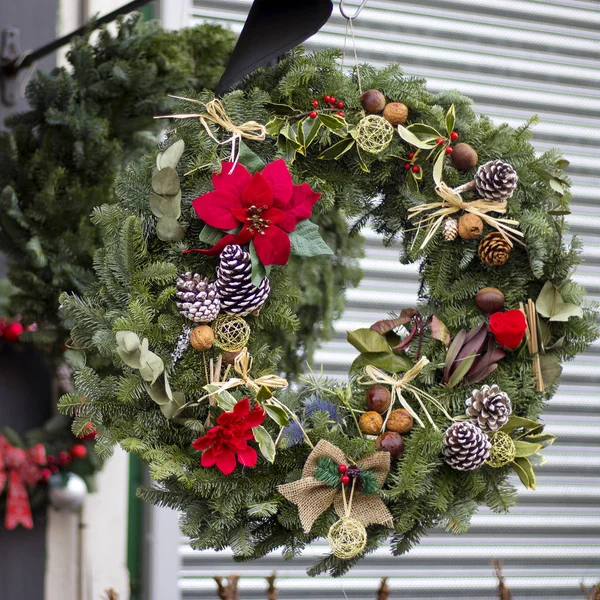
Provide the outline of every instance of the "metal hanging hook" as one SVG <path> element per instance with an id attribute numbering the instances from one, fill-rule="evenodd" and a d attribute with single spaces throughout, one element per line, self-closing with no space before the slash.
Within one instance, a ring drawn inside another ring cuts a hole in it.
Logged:
<path id="1" fill-rule="evenodd" d="M 357 18 L 364 7 L 367 4 L 368 0 L 363 0 L 356 10 L 354 14 L 350 16 L 346 12 L 344 4 L 345 4 L 345 0 L 340 0 L 339 6 L 340 12 L 343 17 L 350 21 Z"/>

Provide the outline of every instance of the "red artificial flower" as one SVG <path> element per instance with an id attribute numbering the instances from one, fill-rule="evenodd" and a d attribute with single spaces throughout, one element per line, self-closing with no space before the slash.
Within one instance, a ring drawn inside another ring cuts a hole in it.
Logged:
<path id="1" fill-rule="evenodd" d="M 489 331 L 493 334 L 497 342 L 500 346 L 514 350 L 519 347 L 524 338 L 527 328 L 527 324 L 524 314 L 519 310 L 509 310 L 505 312 L 499 312 L 493 313 L 490 317 Z"/>
<path id="2" fill-rule="evenodd" d="M 238 233 L 225 235 L 218 243 L 208 250 L 193 249 L 186 252 L 197 251 L 216 257 L 228 244 L 243 245 L 253 241 L 259 260 L 265 265 L 283 265 L 288 262 L 291 249 L 289 235 L 295 229 L 298 222 L 308 219 L 320 195 L 312 190 L 308 184 L 294 185 L 285 161 L 281 159 L 268 164 L 261 172 L 251 175 L 243 165 L 223 162 L 221 173 L 212 175 L 214 190 L 195 199 L 192 204 L 199 217 L 210 226 L 223 230 L 241 229 Z"/>
<path id="3" fill-rule="evenodd" d="M 217 426 L 213 427 L 202 437 L 193 442 L 192 446 L 199 451 L 204 451 L 201 458 L 201 466 L 206 467 L 216 466 L 225 475 L 231 474 L 236 466 L 236 455 L 240 464 L 249 467 L 255 467 L 257 460 L 257 454 L 255 449 L 248 445 L 248 441 L 253 439 L 252 429 L 262 424 L 266 415 L 265 411 L 256 404 L 251 411 L 248 397 L 235 404 L 232 412 L 223 412 L 217 419 Z"/>

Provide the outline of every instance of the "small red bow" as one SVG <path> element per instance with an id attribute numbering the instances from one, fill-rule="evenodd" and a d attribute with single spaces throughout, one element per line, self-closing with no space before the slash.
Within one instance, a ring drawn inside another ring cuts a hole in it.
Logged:
<path id="1" fill-rule="evenodd" d="M 0 493 L 3 490 L 8 479 L 8 486 L 6 506 L 5 527 L 9 530 L 14 530 L 19 523 L 28 529 L 33 529 L 33 522 L 28 493 L 25 484 L 32 486 L 44 478 L 42 466 L 46 464 L 46 452 L 43 444 L 37 444 L 26 450 L 11 446 L 4 436 L 0 435 Z"/>

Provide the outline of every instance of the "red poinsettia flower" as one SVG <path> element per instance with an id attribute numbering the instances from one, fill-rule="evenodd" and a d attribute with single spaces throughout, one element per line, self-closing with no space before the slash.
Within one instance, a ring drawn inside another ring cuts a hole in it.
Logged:
<path id="1" fill-rule="evenodd" d="M 288 262 L 291 250 L 289 235 L 296 227 L 297 223 L 310 217 L 314 205 L 320 197 L 319 193 L 314 192 L 306 182 L 301 185 L 293 184 L 291 175 L 284 160 L 280 159 L 269 164 L 260 172 L 251 175 L 243 165 L 223 162 L 221 173 L 212 175 L 214 190 L 195 199 L 192 204 L 199 217 L 210 226 L 223 230 L 241 229 L 238 233 L 225 235 L 218 243 L 208 250 L 192 249 L 187 252 L 195 251 L 214 256 L 219 254 L 226 245 L 233 244 L 243 245 L 253 241 L 259 260 L 265 265 L 283 265 Z"/>
<path id="2" fill-rule="evenodd" d="M 527 324 L 524 314 L 519 310 L 509 310 L 505 312 L 499 312 L 493 313 L 490 317 L 489 331 L 493 334 L 497 342 L 500 346 L 514 350 L 519 347 L 524 338 L 527 328 Z"/>
<path id="3" fill-rule="evenodd" d="M 203 452 L 201 459 L 201 466 L 206 467 L 216 466 L 223 474 L 228 475 L 232 473 L 236 466 L 236 456 L 240 464 L 249 467 L 255 467 L 257 460 L 257 454 L 255 449 L 248 445 L 248 441 L 253 439 L 252 428 L 262 424 L 266 415 L 265 411 L 256 404 L 251 411 L 249 401 L 247 397 L 235 404 L 232 412 L 224 412 L 216 419 L 217 425 L 209 430 L 204 436 L 197 439 L 192 445 L 196 449 Z"/>

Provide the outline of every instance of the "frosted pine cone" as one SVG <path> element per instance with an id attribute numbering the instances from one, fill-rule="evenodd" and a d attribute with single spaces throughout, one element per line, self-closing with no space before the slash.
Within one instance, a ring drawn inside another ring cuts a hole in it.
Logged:
<path id="1" fill-rule="evenodd" d="M 444 438 L 444 458 L 446 463 L 451 467 L 457 470 L 466 471 L 474 470 L 482 466 L 489 456 L 491 445 L 487 435 L 477 426 L 469 422 L 456 422 L 447 429 Z"/>
<path id="2" fill-rule="evenodd" d="M 466 403 L 466 414 L 485 431 L 494 432 L 498 430 L 506 424 L 512 412 L 511 402 L 507 394 L 501 391 L 497 385 L 484 385 L 479 389 L 473 390 L 471 397 L 467 398 Z"/>
<path id="3" fill-rule="evenodd" d="M 518 175 L 512 166 L 499 160 L 494 160 L 486 163 L 478 168 L 476 172 L 474 181 L 475 187 L 479 195 L 485 200 L 495 202 L 502 202 L 508 200 L 513 194 L 518 182 Z"/>
<path id="4" fill-rule="evenodd" d="M 443 229 L 442 233 L 445 240 L 448 241 L 453 241 L 457 238 L 458 232 L 458 225 L 456 220 L 448 216 L 443 223 Z"/>
<path id="5" fill-rule="evenodd" d="M 225 247 L 220 256 L 220 263 L 217 269 L 217 279 L 216 284 L 220 299 L 223 313 L 245 316 L 260 309 L 266 301 L 270 292 L 270 284 L 267 278 L 263 279 L 258 288 L 252 284 L 252 266 L 249 253 L 245 252 L 240 246 L 231 244 Z"/>
<path id="6" fill-rule="evenodd" d="M 177 306 L 182 316 L 196 323 L 206 322 L 211 322 L 218 316 L 221 306 L 216 285 L 210 282 L 196 273 L 187 272 L 177 279 Z"/>

